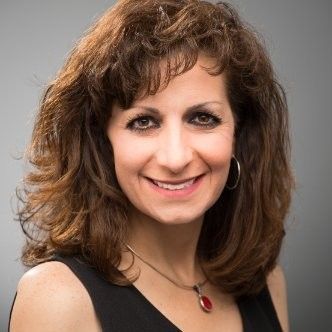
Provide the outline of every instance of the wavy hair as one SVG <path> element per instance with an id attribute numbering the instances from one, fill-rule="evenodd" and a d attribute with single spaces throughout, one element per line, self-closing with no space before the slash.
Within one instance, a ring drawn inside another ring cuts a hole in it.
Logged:
<path id="1" fill-rule="evenodd" d="M 235 190 L 224 190 L 218 200 L 206 213 L 196 252 L 210 280 L 224 291 L 235 296 L 257 293 L 263 287 L 267 275 L 276 264 L 285 233 L 284 222 L 289 208 L 293 181 L 290 165 L 290 150 L 287 103 L 284 90 L 277 79 L 262 38 L 249 24 L 243 21 L 231 5 L 221 2 L 217 4 L 195 0 L 121 0 L 100 17 L 75 46 L 64 65 L 44 93 L 36 119 L 31 142 L 26 152 L 27 162 L 31 167 L 17 193 L 19 199 L 18 218 L 27 239 L 21 258 L 25 265 L 32 266 L 48 260 L 56 253 L 82 256 L 111 282 L 122 285 L 127 281 L 117 272 L 125 239 L 128 232 L 127 211 L 129 204 L 116 179 L 112 148 L 106 134 L 106 124 L 111 114 L 111 105 L 116 101 L 124 108 L 128 108 L 137 97 L 155 93 L 167 85 L 172 78 L 189 70 L 195 65 L 199 52 L 215 58 L 216 66 L 206 69 L 211 75 L 226 74 L 227 93 L 232 110 L 237 120 L 235 134 L 235 154 L 241 165 L 241 180 Z M 163 82 L 159 64 L 164 59 L 167 64 Z"/>

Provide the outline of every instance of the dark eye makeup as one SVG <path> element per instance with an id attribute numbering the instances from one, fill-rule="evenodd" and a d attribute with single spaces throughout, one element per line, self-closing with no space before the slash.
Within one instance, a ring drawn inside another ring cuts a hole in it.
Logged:
<path id="1" fill-rule="evenodd" d="M 134 116 L 129 118 L 126 125 L 126 128 L 131 130 L 134 131 L 142 132 L 155 128 L 159 128 L 160 124 L 159 126 L 158 120 L 153 117 L 153 116 L 142 113 L 139 113 Z"/>
<path id="2" fill-rule="evenodd" d="M 200 111 L 196 111 L 186 116 L 186 119 L 188 123 L 195 126 L 195 127 L 202 128 L 212 129 L 216 127 L 221 124 L 222 120 L 221 116 L 209 110 L 210 111 L 204 110 Z M 128 119 L 126 126 L 126 128 L 130 130 L 139 132 L 143 132 L 154 129 L 159 128 L 161 124 L 161 120 L 158 119 L 150 115 L 143 113 L 139 113 Z"/>

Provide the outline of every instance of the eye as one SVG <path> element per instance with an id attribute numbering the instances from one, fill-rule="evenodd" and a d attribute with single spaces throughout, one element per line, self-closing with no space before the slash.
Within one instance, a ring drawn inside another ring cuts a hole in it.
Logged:
<path id="1" fill-rule="evenodd" d="M 207 111 L 200 111 L 202 112 L 197 112 L 191 116 L 189 122 L 192 124 L 202 127 L 214 128 L 220 124 L 222 120 L 220 116 Z"/>
<path id="2" fill-rule="evenodd" d="M 126 126 L 128 129 L 136 131 L 142 131 L 142 132 L 153 128 L 157 128 L 160 126 L 159 125 L 155 119 L 153 117 L 145 115 L 138 115 L 131 119 L 129 120 Z"/>

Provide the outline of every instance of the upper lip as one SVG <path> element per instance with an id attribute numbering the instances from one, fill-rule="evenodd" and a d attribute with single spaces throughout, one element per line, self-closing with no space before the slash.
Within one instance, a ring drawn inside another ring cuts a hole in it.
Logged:
<path id="1" fill-rule="evenodd" d="M 158 180 L 153 178 L 147 177 L 147 179 L 157 182 L 168 184 L 179 184 L 187 182 L 193 179 L 195 179 L 202 175 L 203 174 L 196 176 L 181 180 Z"/>

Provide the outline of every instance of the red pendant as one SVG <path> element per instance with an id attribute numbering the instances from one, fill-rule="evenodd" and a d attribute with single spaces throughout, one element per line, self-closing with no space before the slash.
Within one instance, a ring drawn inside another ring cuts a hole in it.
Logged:
<path id="1" fill-rule="evenodd" d="M 201 295 L 199 298 L 200 304 L 203 310 L 207 312 L 213 311 L 212 310 L 213 306 L 212 303 L 208 297 L 206 296 Z"/>
<path id="2" fill-rule="evenodd" d="M 194 284 L 193 288 L 198 294 L 199 302 L 202 309 L 206 312 L 211 312 L 213 307 L 211 300 L 206 296 L 202 295 L 202 291 L 201 286 L 203 286 L 199 283 L 195 285 Z"/>

